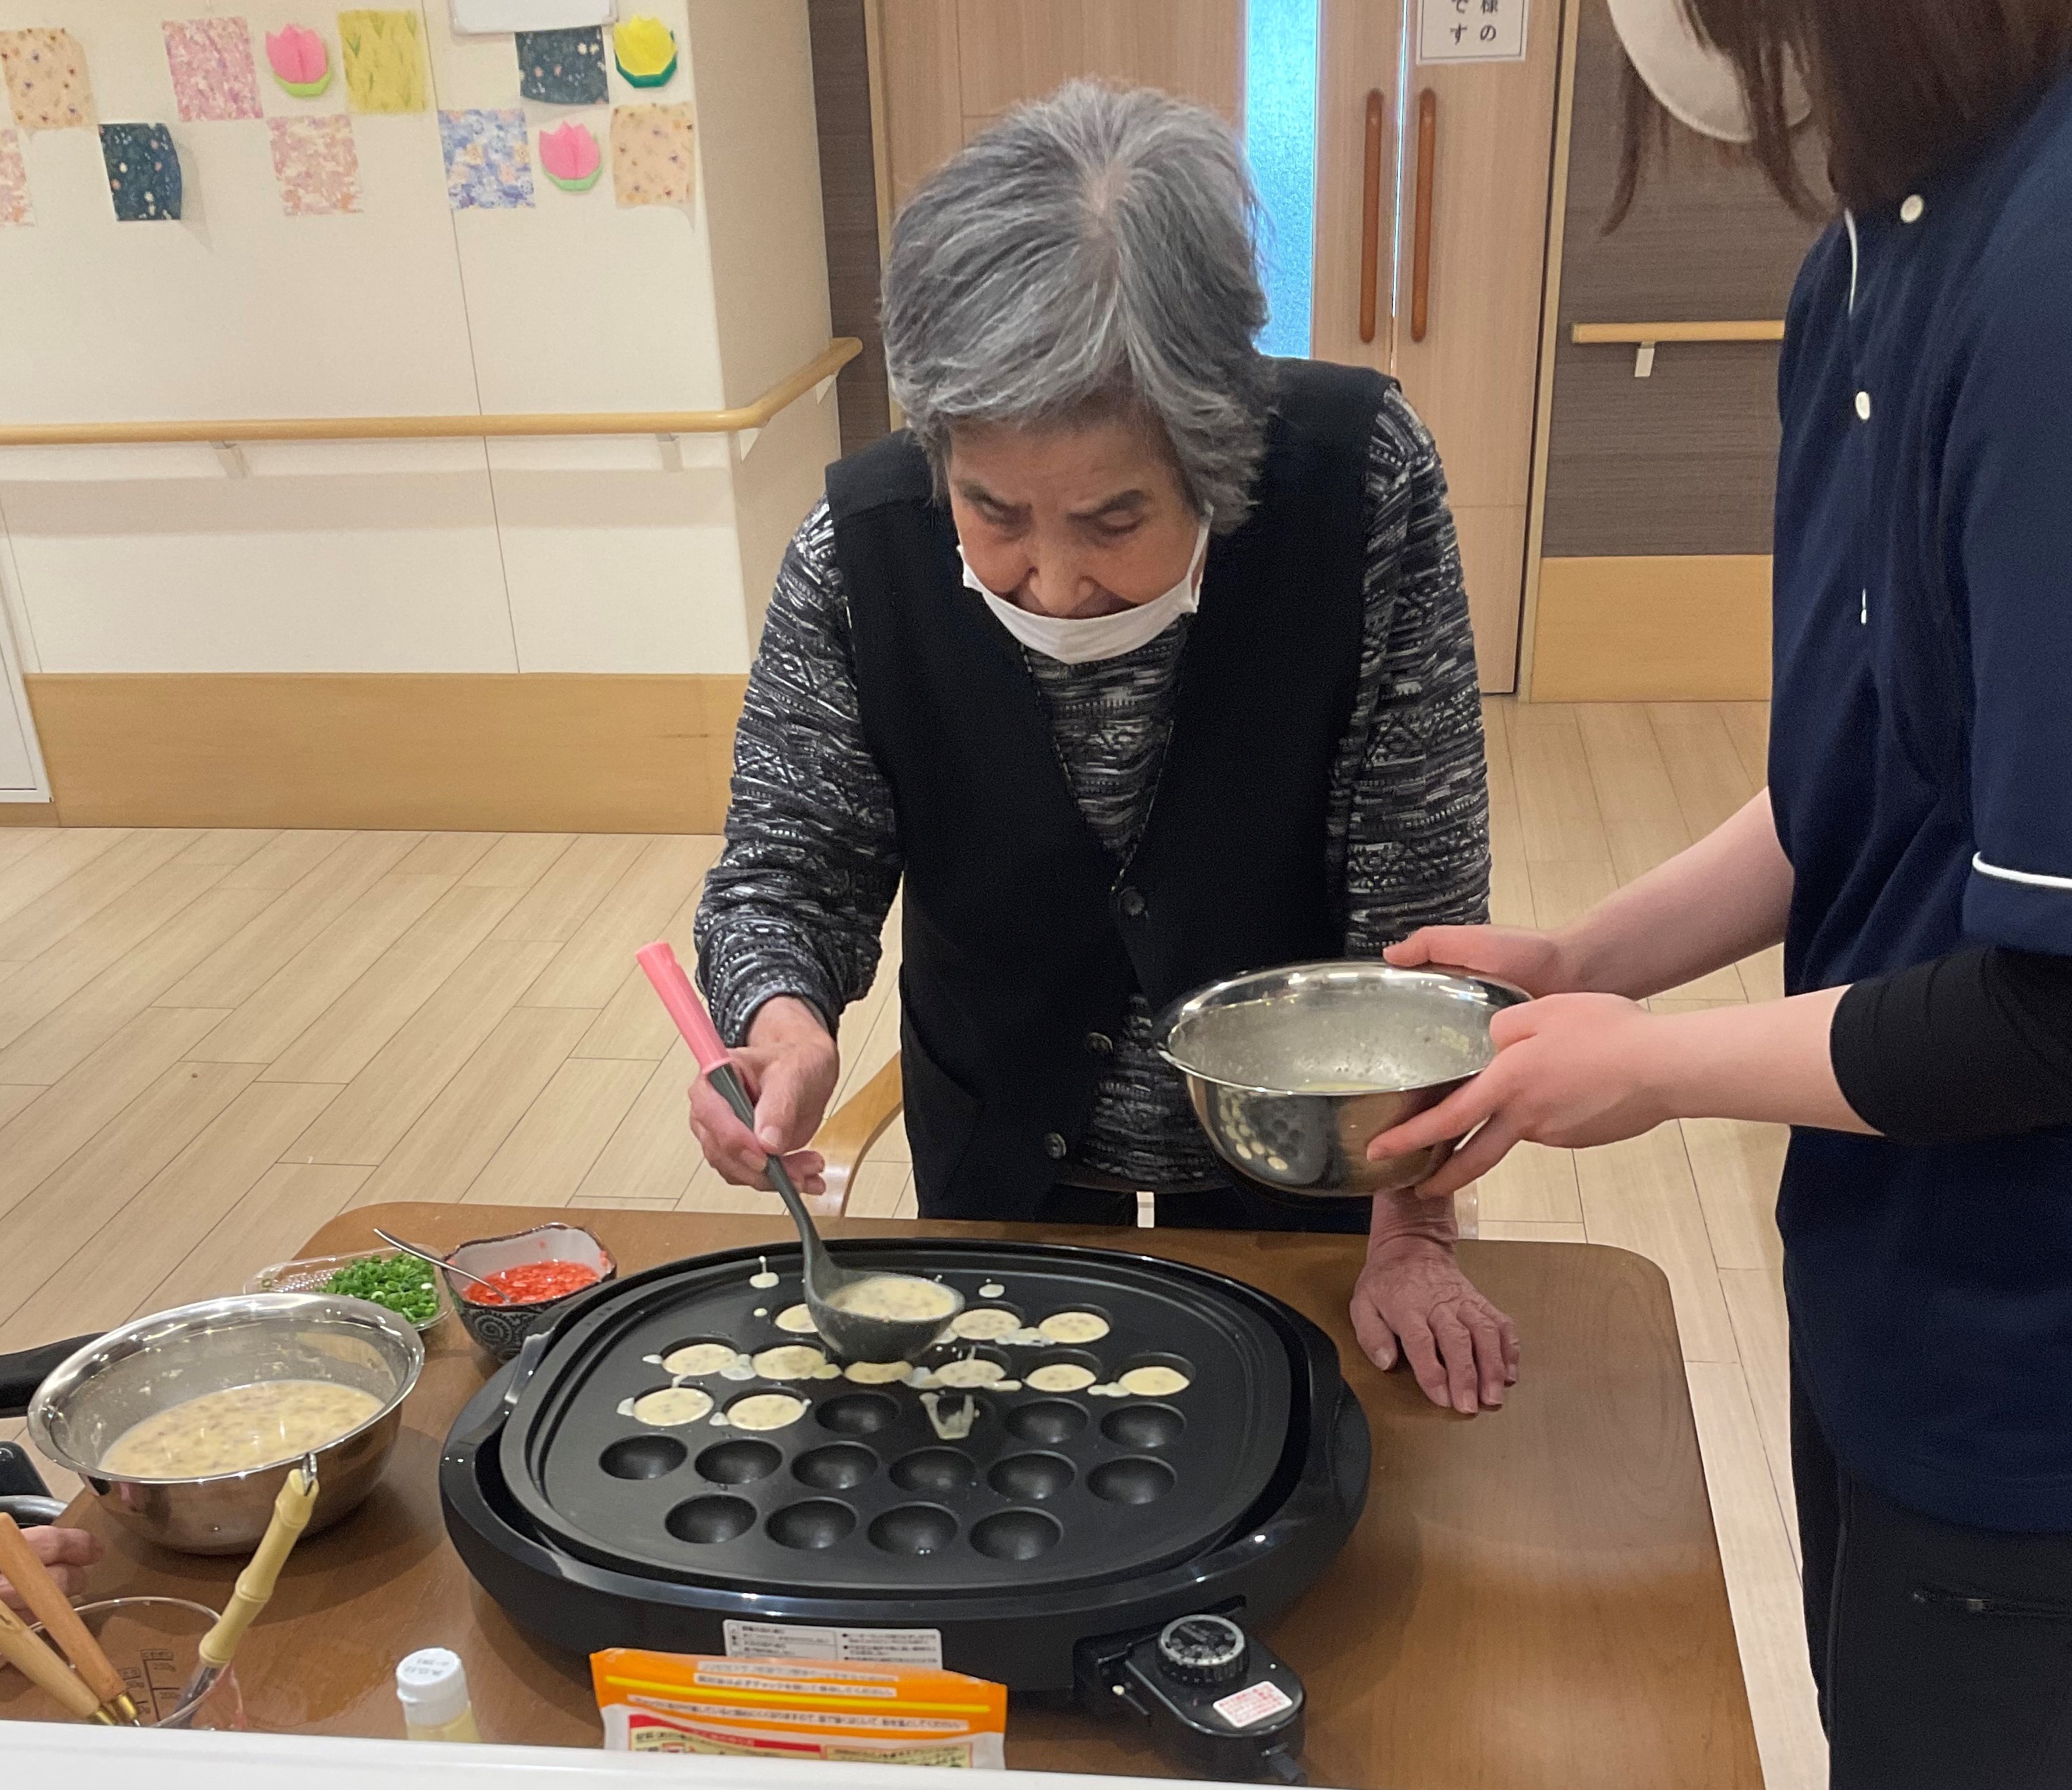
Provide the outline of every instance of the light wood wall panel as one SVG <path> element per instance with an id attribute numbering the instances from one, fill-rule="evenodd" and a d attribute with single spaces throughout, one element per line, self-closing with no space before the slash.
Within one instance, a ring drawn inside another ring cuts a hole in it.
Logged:
<path id="1" fill-rule="evenodd" d="M 1549 558 L 1541 561 L 1534 684 L 1535 702 L 1751 701 L 1767 698 L 1770 665 L 1770 559 L 1766 555 Z"/>
<path id="2" fill-rule="evenodd" d="M 1244 0 L 882 0 L 885 127 L 894 204 L 902 204 L 920 181 L 986 125 L 1017 103 L 1043 96 L 1075 76 L 1092 76 L 1126 84 L 1155 86 L 1209 106 L 1235 124 L 1241 116 L 1244 27 Z"/>
<path id="3" fill-rule="evenodd" d="M 1396 0 L 1338 0 L 1324 6 L 1321 23 L 1317 180 L 1312 309 L 1312 352 L 1319 359 L 1390 369 L 1395 344 L 1395 237 L 1399 189 L 1397 165 L 1406 101 L 1400 79 L 1402 6 Z M 1375 339 L 1363 344 L 1359 335 L 1364 175 L 1364 123 L 1367 95 L 1375 89 L 1382 93 L 1384 109 L 1379 218 L 1377 318 Z"/>
<path id="4" fill-rule="evenodd" d="M 43 674 L 27 680 L 61 820 L 67 825 L 334 827 L 612 833 L 718 831 L 726 814 L 733 734 L 746 681 L 740 676 L 557 675 L 458 676 Z"/>

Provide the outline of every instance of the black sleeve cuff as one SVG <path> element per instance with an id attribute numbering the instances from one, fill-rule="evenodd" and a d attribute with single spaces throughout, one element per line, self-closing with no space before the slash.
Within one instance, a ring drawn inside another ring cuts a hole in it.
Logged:
<path id="1" fill-rule="evenodd" d="M 2072 1124 L 2072 959 L 1975 945 L 1904 971 L 1858 981 L 1844 994 L 1831 1023 L 1831 1060 L 1844 1097 L 1865 1121 L 1893 1141 L 1917 1145 L 1971 1142 Z"/>

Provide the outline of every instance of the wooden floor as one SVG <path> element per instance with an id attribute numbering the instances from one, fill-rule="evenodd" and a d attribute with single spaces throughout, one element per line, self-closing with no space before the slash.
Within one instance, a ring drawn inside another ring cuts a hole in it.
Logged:
<path id="1" fill-rule="evenodd" d="M 10 1270 L 0 1282 L 0 1351 L 53 1339 L 239 1286 L 341 1209 L 386 1199 L 738 1210 L 775 1201 L 724 1187 L 698 1161 L 683 1123 L 689 1059 L 631 959 L 637 945 L 667 936 L 688 960 L 696 895 L 718 842 L 673 837 L 0 829 L 0 1224 Z M 1614 1243 L 1653 1257 L 1671 1279 L 1765 1769 L 1771 1790 L 1816 1790 L 1826 1772 L 1800 1633 L 1786 1438 L 1785 1320 L 1772 1209 L 1784 1138 L 1776 1129 L 1708 1121 L 1585 1154 L 1522 1150 L 1481 1187 L 1482 1234 Z M 1724 820 L 1761 784 L 1766 715 L 1762 705 L 1535 706 L 1487 704 L 1498 920 L 1557 925 Z M 885 972 L 842 1025 L 845 1088 L 859 1084 L 897 1048 L 891 940 Z M 860 1175 L 852 1209 L 874 1216 L 912 1212 L 911 1173 L 897 1127 Z M 1744 1002 L 1781 994 L 1775 953 L 1681 989 L 1658 1005 Z"/>

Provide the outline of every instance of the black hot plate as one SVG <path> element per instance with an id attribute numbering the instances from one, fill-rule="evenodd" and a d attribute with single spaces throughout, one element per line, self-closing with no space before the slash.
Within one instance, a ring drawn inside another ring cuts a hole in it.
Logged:
<path id="1" fill-rule="evenodd" d="M 707 1421 L 662 1428 L 621 1414 L 622 1402 L 670 1383 L 653 1358 L 693 1341 L 722 1341 L 746 1352 L 815 1339 L 779 1331 L 774 1318 L 800 1298 L 797 1249 L 767 1251 L 778 1286 L 750 1287 L 758 1253 L 744 1250 L 674 1263 L 599 1289 L 570 1306 L 463 1410 L 446 1444 L 440 1478 L 449 1530 L 469 1569 L 516 1620 L 550 1641 L 583 1652 L 617 1644 L 711 1652 L 767 1651 L 746 1624 L 779 1623 L 843 1634 L 904 1631 L 927 1657 L 1026 1692 L 1099 1691 L 1112 1707 L 1116 1675 L 1174 1619 L 1208 1611 L 1268 1620 L 1322 1572 L 1348 1535 L 1364 1500 L 1369 1459 L 1367 1427 L 1323 1332 L 1281 1302 L 1241 1283 L 1183 1265 L 1108 1251 L 922 1238 L 842 1244 L 844 1261 L 943 1278 L 975 1306 L 1005 1306 L 1029 1326 L 1062 1311 L 1093 1311 L 1109 1323 L 1108 1335 L 1083 1346 L 958 1342 L 922 1364 L 974 1353 L 1002 1363 L 1021 1390 L 980 1390 L 968 1438 L 939 1437 L 915 1389 L 832 1380 L 689 1380 L 726 1409 L 743 1397 L 783 1391 L 808 1401 L 806 1414 L 783 1429 L 754 1433 Z M 1060 1395 L 1026 1388 L 1029 1371 L 1059 1360 L 1091 1367 L 1102 1385 L 1140 1364 L 1178 1368 L 1190 1385 L 1166 1397 Z M 1182 1673 L 1189 1699 L 1206 1709 L 1231 1687 Z M 1132 1706 L 1167 1695 L 1162 1680 L 1120 1693 Z"/>

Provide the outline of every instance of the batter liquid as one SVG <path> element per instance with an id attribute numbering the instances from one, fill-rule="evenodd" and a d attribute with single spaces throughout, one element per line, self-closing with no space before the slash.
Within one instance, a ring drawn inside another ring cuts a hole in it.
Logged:
<path id="1" fill-rule="evenodd" d="M 670 1374 L 680 1377 L 695 1377 L 717 1374 L 740 1359 L 738 1352 L 727 1344 L 700 1342 L 677 1349 L 663 1359 L 661 1364 Z"/>
<path id="2" fill-rule="evenodd" d="M 283 1380 L 236 1387 L 191 1398 L 145 1418 L 118 1437 L 100 1459 L 100 1471 L 112 1477 L 185 1479 L 245 1471 L 288 1460 L 324 1447 L 376 1414 L 382 1401 L 363 1389 L 317 1380 Z"/>
<path id="3" fill-rule="evenodd" d="M 913 1371 L 911 1364 L 904 1361 L 876 1363 L 859 1361 L 849 1364 L 841 1370 L 845 1377 L 854 1383 L 867 1385 L 886 1385 L 905 1380 Z"/>
<path id="4" fill-rule="evenodd" d="M 1038 1368 L 1026 1374 L 1026 1383 L 1035 1390 L 1054 1393 L 1067 1393 L 1079 1391 L 1094 1385 L 1096 1376 L 1092 1370 L 1077 1364 L 1063 1363 Z"/>
<path id="5" fill-rule="evenodd" d="M 1020 1319 L 1014 1314 L 1004 1309 L 981 1307 L 962 1312 L 951 1324 L 952 1334 L 961 1339 L 979 1341 L 997 1341 L 1022 1328 Z"/>
<path id="6" fill-rule="evenodd" d="M 753 1357 L 753 1368 L 758 1377 L 778 1381 L 799 1380 L 814 1377 L 828 1364 L 827 1356 L 817 1348 L 796 1344 L 780 1346 L 761 1352 Z"/>
<path id="7" fill-rule="evenodd" d="M 729 1407 L 720 1421 L 745 1430 L 768 1431 L 784 1428 L 800 1419 L 808 1408 L 806 1401 L 791 1395 L 782 1393 L 765 1393 L 747 1397 Z"/>
<path id="8" fill-rule="evenodd" d="M 1107 1321 L 1096 1314 L 1085 1311 L 1065 1311 L 1046 1318 L 1036 1327 L 1043 1336 L 1051 1341 L 1065 1344 L 1085 1344 L 1097 1340 L 1108 1335 L 1110 1327 Z"/>
<path id="9" fill-rule="evenodd" d="M 817 1334 L 816 1328 L 808 1308 L 804 1303 L 799 1303 L 788 1307 L 779 1314 L 775 1320 L 777 1327 L 789 1333 L 801 1335 Z"/>
<path id="10" fill-rule="evenodd" d="M 655 1426 L 672 1426 L 697 1422 L 712 1410 L 714 1401 L 704 1390 L 693 1387 L 673 1386 L 652 1392 L 631 1401 L 626 1413 L 638 1421 Z"/>
<path id="11" fill-rule="evenodd" d="M 931 1319 L 948 1319 L 956 1305 L 956 1295 L 939 1283 L 907 1275 L 880 1274 L 838 1288 L 828 1302 L 841 1310 L 859 1316 L 901 1321 L 922 1321 Z"/>
<path id="12" fill-rule="evenodd" d="M 1153 1364 L 1131 1369 L 1120 1376 L 1116 1383 L 1126 1393 L 1142 1397 L 1168 1397 L 1186 1389 L 1192 1384 L 1189 1376 L 1171 1368 Z"/>

